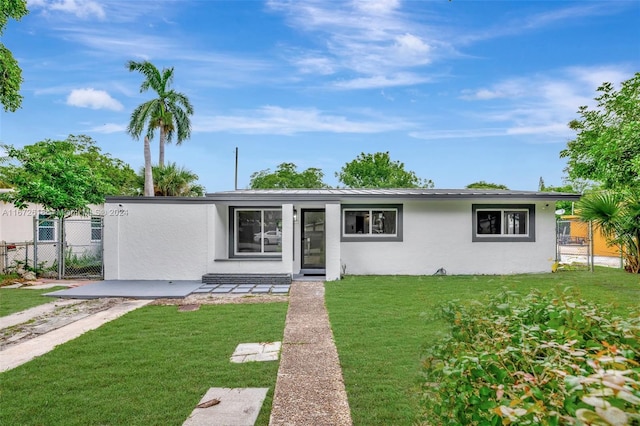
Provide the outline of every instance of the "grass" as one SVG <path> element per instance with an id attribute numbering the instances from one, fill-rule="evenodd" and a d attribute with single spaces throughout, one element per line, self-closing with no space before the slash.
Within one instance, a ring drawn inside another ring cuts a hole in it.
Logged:
<path id="1" fill-rule="evenodd" d="M 572 286 L 582 298 L 601 304 L 610 304 L 613 311 L 619 314 L 627 314 L 639 307 L 640 293 L 640 276 L 613 269 L 597 268 L 593 274 L 587 271 L 570 271 L 553 274 L 502 276 L 442 276 L 408 277 L 394 276 L 348 277 L 343 280 L 326 284 L 326 302 L 342 368 L 354 424 L 359 425 L 387 424 L 410 425 L 416 423 L 419 413 L 421 357 L 427 345 L 443 336 L 448 331 L 443 321 L 435 320 L 433 315 L 442 304 L 455 299 L 463 303 L 490 298 L 506 288 L 525 294 L 534 289 L 545 291 L 559 291 Z"/>
<path id="2" fill-rule="evenodd" d="M 242 305 L 205 305 L 193 312 L 178 312 L 176 306 L 151 306 L 139 309 L 67 343 L 32 361 L 0 375 L 2 386 L 2 409 L 0 413 L 0 424 L 131 425 L 181 425 L 210 387 L 268 387 L 269 391 L 256 425 L 268 425 L 278 366 L 278 362 L 230 363 L 229 358 L 239 343 L 282 341 L 287 305 L 283 303 Z"/>
<path id="3" fill-rule="evenodd" d="M 12 289 L 0 288 L 0 317 L 4 316 L 56 300 L 57 299 L 43 295 L 43 294 L 67 288 L 60 286 L 58 287 L 43 289 Z"/>

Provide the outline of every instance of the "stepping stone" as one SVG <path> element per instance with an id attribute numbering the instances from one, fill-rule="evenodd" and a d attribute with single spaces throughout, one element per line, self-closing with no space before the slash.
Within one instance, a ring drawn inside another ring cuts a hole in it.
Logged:
<path id="1" fill-rule="evenodd" d="M 211 292 L 212 289 L 208 288 L 198 288 L 191 293 L 196 294 L 208 293 Z"/>
<path id="2" fill-rule="evenodd" d="M 273 361 L 277 361 L 281 346 L 281 342 L 269 342 L 265 343 L 247 343 L 239 344 L 236 348 L 230 359 L 231 362 L 236 363 L 252 362 Z"/>
<path id="3" fill-rule="evenodd" d="M 231 288 L 227 288 L 219 287 L 217 288 L 212 290 L 211 293 L 229 293 L 231 290 Z"/>
<path id="4" fill-rule="evenodd" d="M 254 287 L 251 292 L 255 294 L 258 294 L 269 293 L 270 289 L 270 287 Z"/>
<path id="5" fill-rule="evenodd" d="M 290 288 L 288 287 L 274 287 L 271 289 L 271 293 L 274 294 L 285 294 L 289 293 Z"/>
<path id="6" fill-rule="evenodd" d="M 222 425 L 231 426 L 251 426 L 255 424 L 262 405 L 267 394 L 269 388 L 210 388 L 202 398 L 199 403 L 205 405 L 214 404 L 206 408 L 195 408 L 187 419 L 182 425 L 186 426 Z"/>
<path id="7" fill-rule="evenodd" d="M 241 294 L 247 294 L 250 292 L 251 288 L 247 288 L 237 287 L 231 291 L 232 293 Z"/>

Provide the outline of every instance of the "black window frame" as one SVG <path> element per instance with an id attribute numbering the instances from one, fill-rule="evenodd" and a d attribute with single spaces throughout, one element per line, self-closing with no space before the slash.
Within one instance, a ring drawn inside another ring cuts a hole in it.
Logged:
<path id="1" fill-rule="evenodd" d="M 535 242 L 535 204 L 472 204 L 472 242 Z M 478 211 L 486 211 L 488 210 L 499 210 L 501 214 L 500 234 L 478 234 L 477 223 L 478 223 L 477 216 Z M 505 213 L 519 212 L 520 211 L 527 211 L 527 234 L 505 234 L 504 229 Z"/>
<path id="2" fill-rule="evenodd" d="M 343 204 L 341 208 L 340 226 L 341 242 L 390 242 L 394 242 L 403 241 L 403 204 Z M 359 234 L 346 234 L 344 227 L 346 226 L 345 219 L 345 211 L 369 211 L 370 216 L 375 211 L 395 210 L 396 216 L 396 231 L 395 235 L 377 234 L 373 233 Z"/>
<path id="3" fill-rule="evenodd" d="M 44 213 L 38 214 L 37 229 L 37 242 L 57 242 L 57 231 L 58 219 L 52 214 Z M 41 238 L 44 231 L 51 232 L 51 238 Z M 50 225 L 47 223 L 51 223 Z"/>
<path id="4" fill-rule="evenodd" d="M 229 206 L 229 213 L 229 258 L 242 259 L 282 259 L 282 252 L 264 252 L 266 251 L 257 252 L 237 253 L 235 241 L 236 237 L 236 211 L 261 211 L 264 215 L 264 211 L 281 211 L 281 221 L 282 219 L 282 206 Z M 262 250 L 264 250 L 264 245 L 262 245 Z"/>
<path id="5" fill-rule="evenodd" d="M 101 242 L 103 237 L 103 216 L 92 215 L 90 219 L 90 242 Z M 99 238 L 94 238 L 94 232 L 99 233 Z"/>

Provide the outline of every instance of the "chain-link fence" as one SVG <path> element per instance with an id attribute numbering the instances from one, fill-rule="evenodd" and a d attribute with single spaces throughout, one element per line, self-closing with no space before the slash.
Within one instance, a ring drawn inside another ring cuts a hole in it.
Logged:
<path id="1" fill-rule="evenodd" d="M 3 241 L 0 244 L 0 272 L 5 274 L 15 272 L 19 269 L 24 269 L 24 265 L 32 265 L 34 257 L 34 247 L 33 242 L 22 242 L 10 243 Z"/>
<path id="2" fill-rule="evenodd" d="M 40 276 L 47 278 L 101 278 L 103 274 L 103 248 L 102 244 L 103 228 L 103 221 L 101 216 L 94 216 L 87 218 L 60 219 L 39 214 L 33 221 L 33 240 L 26 242 L 0 242 L 0 272 L 5 273 L 15 272 L 19 270 L 33 270 Z"/>
<path id="3" fill-rule="evenodd" d="M 579 220 L 577 217 L 567 217 L 557 221 L 557 231 L 556 258 L 558 262 L 565 264 L 580 265 L 591 268 L 596 265 L 622 268 L 622 260 L 619 247 L 609 245 L 607 240 L 602 234 L 599 229 L 594 227 L 592 223 Z"/>

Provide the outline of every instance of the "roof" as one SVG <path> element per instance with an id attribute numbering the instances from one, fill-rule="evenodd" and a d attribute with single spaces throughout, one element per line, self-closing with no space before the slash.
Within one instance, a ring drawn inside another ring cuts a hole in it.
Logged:
<path id="1" fill-rule="evenodd" d="M 130 202 L 178 203 L 183 202 L 187 203 L 267 201 L 353 201 L 359 199 L 380 199 L 384 200 L 399 199 L 419 199 L 423 200 L 436 199 L 484 199 L 499 200 L 522 199 L 546 201 L 564 200 L 575 201 L 580 200 L 581 194 L 509 190 L 479 189 L 434 189 L 408 188 L 406 189 L 271 189 L 261 190 L 247 189 L 209 193 L 204 197 L 191 198 L 183 197 L 108 197 L 106 201 L 111 202 L 125 201 Z"/>

